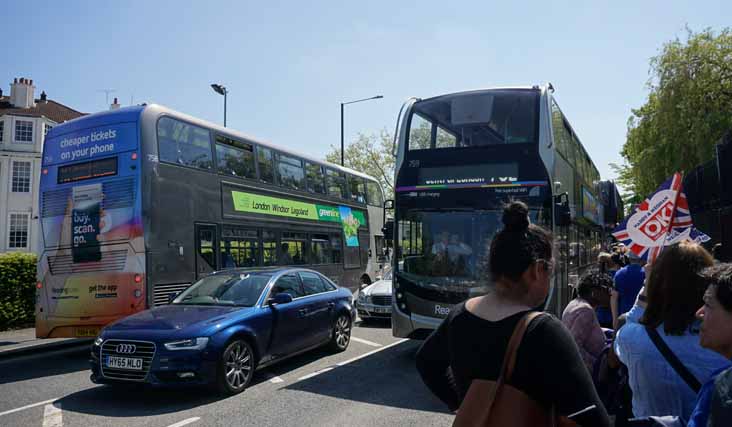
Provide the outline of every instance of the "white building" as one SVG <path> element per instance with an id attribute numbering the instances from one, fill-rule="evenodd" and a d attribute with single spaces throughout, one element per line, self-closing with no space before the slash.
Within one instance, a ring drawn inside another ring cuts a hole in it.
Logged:
<path id="1" fill-rule="evenodd" d="M 47 98 L 46 93 L 42 92 L 39 99 L 35 99 L 33 80 L 17 77 L 11 85 L 10 96 L 4 96 L 0 88 L 0 252 L 15 251 L 40 253 L 40 237 L 38 193 L 41 169 L 41 155 L 45 137 L 49 129 L 58 124 L 82 116 L 82 113 Z"/>

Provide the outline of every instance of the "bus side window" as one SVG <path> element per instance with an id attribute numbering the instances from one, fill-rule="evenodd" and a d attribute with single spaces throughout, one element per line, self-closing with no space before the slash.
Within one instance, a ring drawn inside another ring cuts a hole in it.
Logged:
<path id="1" fill-rule="evenodd" d="M 263 266 L 272 266 L 277 264 L 277 237 L 275 232 L 266 230 L 262 232 Z"/>
<path id="2" fill-rule="evenodd" d="M 211 134 L 207 129 L 189 124 L 169 117 L 162 117 L 158 122 L 157 128 L 159 159 L 163 162 L 175 164 L 207 170 L 212 169 L 213 161 L 211 141 Z"/>
<path id="3" fill-rule="evenodd" d="M 364 180 L 359 177 L 347 174 L 351 200 L 360 203 L 366 203 L 366 194 Z"/>
<path id="4" fill-rule="evenodd" d="M 333 263 L 339 264 L 343 262 L 343 253 L 342 240 L 339 235 L 331 235 L 332 260 L 332 264 Z"/>
<path id="5" fill-rule="evenodd" d="M 257 149 L 257 153 L 259 169 L 259 178 L 262 182 L 273 184 L 275 183 L 274 172 L 274 162 L 272 150 L 264 147 L 258 146 Z"/>
<path id="6" fill-rule="evenodd" d="M 381 208 L 383 207 L 383 198 L 381 190 L 379 184 L 371 181 L 367 181 L 366 184 L 367 196 L 367 200 L 369 204 L 373 206 L 377 206 Z"/>
<path id="7" fill-rule="evenodd" d="M 321 234 L 313 234 L 311 237 L 311 264 L 328 264 L 332 263 L 331 243 L 327 235 Z"/>
<path id="8" fill-rule="evenodd" d="M 339 198 L 347 199 L 346 183 L 345 174 L 336 171 L 331 169 L 327 169 L 326 180 L 327 178 L 327 187 L 328 195 Z"/>
<path id="9" fill-rule="evenodd" d="M 314 193 L 325 194 L 325 188 L 323 170 L 321 165 L 308 162 L 306 162 L 307 183 L 308 191 Z"/>

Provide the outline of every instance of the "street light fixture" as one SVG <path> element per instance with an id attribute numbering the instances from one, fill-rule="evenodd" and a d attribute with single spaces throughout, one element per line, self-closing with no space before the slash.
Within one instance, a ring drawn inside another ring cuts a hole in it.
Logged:
<path id="1" fill-rule="evenodd" d="M 344 105 L 356 103 L 371 100 L 384 98 L 382 95 L 378 95 L 372 97 L 351 101 L 347 102 L 343 102 L 340 104 L 341 120 L 341 166 L 344 166 Z"/>
<path id="2" fill-rule="evenodd" d="M 226 121 L 227 101 L 227 97 L 228 91 L 226 87 L 220 84 L 219 84 L 213 83 L 215 84 L 211 84 L 212 89 L 217 93 L 224 96 L 224 127 L 226 127 Z"/>

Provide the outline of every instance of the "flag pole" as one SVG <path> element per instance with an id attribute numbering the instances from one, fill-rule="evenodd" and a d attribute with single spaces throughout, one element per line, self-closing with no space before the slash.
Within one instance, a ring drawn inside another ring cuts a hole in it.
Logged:
<path id="1" fill-rule="evenodd" d="M 656 257 L 661 253 L 666 246 L 666 242 L 669 234 L 673 227 L 673 223 L 676 215 L 676 210 L 679 198 L 683 188 L 683 171 L 674 173 L 679 175 L 679 187 L 675 194 L 671 217 L 668 225 L 666 230 L 664 234 L 664 238 L 662 246 L 659 249 L 658 255 Z"/>

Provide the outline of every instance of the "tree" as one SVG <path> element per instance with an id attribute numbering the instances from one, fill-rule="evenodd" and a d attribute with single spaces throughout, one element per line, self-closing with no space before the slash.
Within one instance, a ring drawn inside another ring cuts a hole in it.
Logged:
<path id="1" fill-rule="evenodd" d="M 662 182 L 677 171 L 687 172 L 713 157 L 715 145 L 727 130 L 732 129 L 732 34 L 732 30 L 726 28 L 717 35 L 710 28 L 696 34 L 688 28 L 686 40 L 676 39 L 664 45 L 660 54 L 650 60 L 651 76 L 647 83 L 649 94 L 646 103 L 638 109 L 633 109 L 627 125 L 627 138 L 621 152 L 626 164 L 615 166 L 619 176 L 618 182 L 630 192 L 628 199 L 642 199 L 653 191 Z"/>
<path id="2" fill-rule="evenodd" d="M 344 160 L 345 166 L 373 177 L 379 181 L 387 199 L 393 198 L 394 190 L 394 175 L 395 159 L 392 153 L 392 147 L 393 141 L 391 135 L 384 129 L 378 134 L 373 134 L 369 136 L 359 133 L 356 141 L 350 144 L 346 144 Z M 337 147 L 331 146 L 331 151 L 326 154 L 326 161 L 333 163 L 340 164 L 341 150 Z"/>

